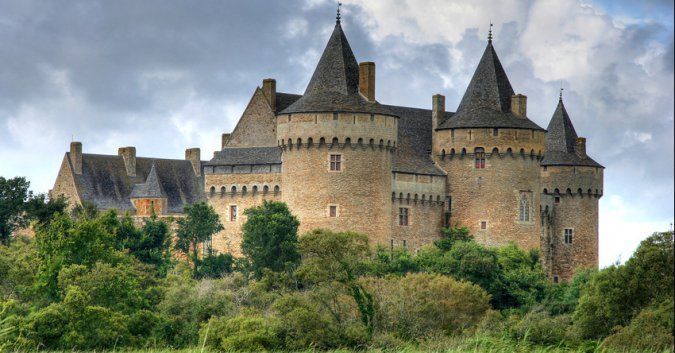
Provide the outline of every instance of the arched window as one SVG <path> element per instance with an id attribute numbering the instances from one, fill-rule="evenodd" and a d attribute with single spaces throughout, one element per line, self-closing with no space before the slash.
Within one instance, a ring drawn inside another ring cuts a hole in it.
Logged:
<path id="1" fill-rule="evenodd" d="M 254 193 L 255 195 L 258 191 L 258 186 L 256 185 L 255 184 L 252 188 L 253 195 Z"/>
<path id="2" fill-rule="evenodd" d="M 232 186 L 231 189 L 231 193 L 234 194 L 238 191 L 237 190 L 236 186 Z"/>
<path id="3" fill-rule="evenodd" d="M 478 169 L 484 169 L 485 167 L 485 153 L 483 148 L 476 148 L 475 151 L 475 168 Z"/>
<path id="4" fill-rule="evenodd" d="M 226 187 L 224 186 L 222 186 L 220 190 L 221 195 L 225 195 L 226 191 Z"/>
<path id="5" fill-rule="evenodd" d="M 280 188 L 277 184 L 274 188 L 274 193 L 277 194 L 280 192 Z"/>
<path id="6" fill-rule="evenodd" d="M 269 192 L 269 187 L 268 185 L 264 185 L 263 188 L 263 193 L 265 194 Z"/>
<path id="7" fill-rule="evenodd" d="M 247 188 L 248 187 L 244 186 L 242 188 L 242 194 L 246 194 L 247 192 Z"/>
<path id="8" fill-rule="evenodd" d="M 525 222 L 529 222 L 530 220 L 530 203 L 529 199 L 526 194 L 522 194 L 521 197 L 519 204 L 519 220 Z"/>
<path id="9" fill-rule="evenodd" d="M 215 186 L 212 186 L 210 189 L 210 196 L 214 196 L 215 192 L 216 188 L 215 190 Z"/>

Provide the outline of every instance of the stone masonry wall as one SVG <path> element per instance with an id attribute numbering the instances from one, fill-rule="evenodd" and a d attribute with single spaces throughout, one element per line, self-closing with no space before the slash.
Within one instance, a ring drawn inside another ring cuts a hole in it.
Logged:
<path id="1" fill-rule="evenodd" d="M 263 173 L 261 174 L 205 174 L 205 185 L 208 202 L 220 217 L 225 229 L 214 236 L 212 242 L 213 248 L 219 252 L 228 252 L 235 256 L 242 256 L 240 245 L 242 240 L 241 226 L 247 221 L 244 211 L 248 208 L 262 204 L 263 200 L 281 201 L 281 173 Z M 237 220 L 232 221 L 230 215 L 231 206 L 237 206 Z M 211 194 L 211 187 L 215 187 L 215 192 Z M 246 186 L 246 193 L 242 192 Z M 233 186 L 236 191 L 232 192 Z M 265 193 L 265 186 L 268 187 Z M 257 191 L 253 190 L 257 187 Z"/>
<path id="2" fill-rule="evenodd" d="M 75 186 L 74 178 L 69 159 L 68 153 L 65 153 L 63 160 L 54 185 L 50 193 L 50 198 L 55 198 L 61 195 L 67 198 L 69 204 L 69 208 L 72 208 L 80 204 L 81 202 L 78 192 Z"/>
<path id="3" fill-rule="evenodd" d="M 227 143 L 227 147 L 245 147 L 276 146 L 276 126 L 275 115 L 270 106 L 261 89 L 257 88 L 243 114 L 235 128 L 231 134 Z"/>

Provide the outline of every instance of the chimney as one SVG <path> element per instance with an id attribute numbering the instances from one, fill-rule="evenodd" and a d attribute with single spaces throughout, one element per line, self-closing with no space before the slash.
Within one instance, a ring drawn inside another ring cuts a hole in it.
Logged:
<path id="1" fill-rule="evenodd" d="M 197 176 L 201 176 L 201 167 L 200 148 L 190 148 L 185 150 L 185 159 L 191 162 L 194 171 Z"/>
<path id="2" fill-rule="evenodd" d="M 118 148 L 118 156 L 123 157 L 124 162 L 126 171 L 128 176 L 132 177 L 136 177 L 136 148 L 132 146 L 122 147 Z"/>
<path id="3" fill-rule="evenodd" d="M 582 137 L 578 137 L 577 140 L 576 152 L 578 156 L 582 157 L 586 157 L 586 138 Z"/>
<path id="4" fill-rule="evenodd" d="M 82 142 L 70 142 L 70 150 L 69 157 L 75 174 L 79 175 L 82 174 Z"/>
<path id="5" fill-rule="evenodd" d="M 375 102 L 375 62 L 363 62 L 359 64 L 359 91 L 367 100 L 371 102 Z"/>
<path id="6" fill-rule="evenodd" d="M 263 88 L 262 86 L 263 93 L 267 99 L 270 106 L 273 112 L 276 112 L 276 80 L 269 78 L 263 80 Z"/>
<path id="7" fill-rule="evenodd" d="M 439 123 L 443 120 L 445 113 L 445 95 L 437 94 L 432 97 L 432 134 L 437 127 Z"/>
<path id="8" fill-rule="evenodd" d="M 514 94 L 511 99 L 511 110 L 514 115 L 520 118 L 526 118 L 527 110 L 527 96 L 520 94 Z"/>
<path id="9" fill-rule="evenodd" d="M 223 133 L 221 137 L 221 149 L 226 147 L 225 146 L 228 144 L 231 134 L 231 133 Z"/>

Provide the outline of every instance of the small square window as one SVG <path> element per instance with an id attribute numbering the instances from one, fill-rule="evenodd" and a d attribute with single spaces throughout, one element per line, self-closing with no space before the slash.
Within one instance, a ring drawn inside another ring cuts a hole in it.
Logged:
<path id="1" fill-rule="evenodd" d="M 329 217 L 333 218 L 337 217 L 337 206 L 335 205 L 330 205 L 329 208 Z"/>
<path id="2" fill-rule="evenodd" d="M 487 221 L 481 221 L 480 224 L 480 229 L 482 230 L 486 230 L 487 228 Z"/>
<path id="3" fill-rule="evenodd" d="M 573 240 L 573 229 L 569 228 L 565 228 L 564 231 L 564 243 L 570 245 L 568 244 L 572 244 Z"/>
<path id="4" fill-rule="evenodd" d="M 330 157 L 330 171 L 341 171 L 341 155 L 337 154 L 331 154 Z"/>
<path id="5" fill-rule="evenodd" d="M 554 284 L 558 284 L 559 282 L 559 278 L 556 274 L 556 276 L 553 276 L 553 280 Z"/>
<path id="6" fill-rule="evenodd" d="M 555 196 L 554 198 L 554 202 L 555 204 L 559 204 L 560 202 L 560 198 L 559 196 Z"/>
<path id="7" fill-rule="evenodd" d="M 399 225 L 404 226 L 408 226 L 409 224 L 409 208 L 405 207 L 400 207 L 399 210 Z"/>
<path id="8" fill-rule="evenodd" d="M 230 221 L 233 222 L 237 221 L 237 206 L 235 205 L 231 205 L 230 208 Z"/>
<path id="9" fill-rule="evenodd" d="M 499 135 L 499 129 L 497 128 L 493 128 L 492 135 L 496 137 L 497 136 Z"/>

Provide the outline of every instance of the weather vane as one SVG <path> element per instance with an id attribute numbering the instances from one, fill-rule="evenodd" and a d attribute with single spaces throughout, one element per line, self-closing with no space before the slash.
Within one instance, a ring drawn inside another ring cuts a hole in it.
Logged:
<path id="1" fill-rule="evenodd" d="M 490 43 L 492 43 L 492 38 L 493 38 L 492 34 L 492 30 L 493 24 L 490 20 L 489 30 L 488 39 L 489 44 Z"/>
<path id="2" fill-rule="evenodd" d="M 562 101 L 562 97 L 564 88 L 562 86 L 562 82 L 561 84 L 559 96 L 559 100 Z"/>
<path id="3" fill-rule="evenodd" d="M 338 23 L 340 22 L 341 18 L 340 9 L 342 5 L 343 4 L 339 1 L 338 0 L 337 13 L 336 19 Z"/>

